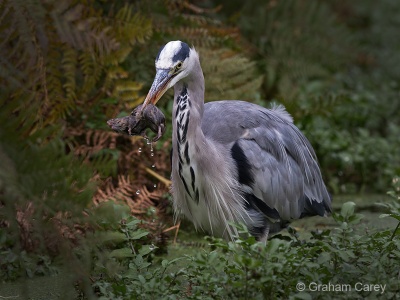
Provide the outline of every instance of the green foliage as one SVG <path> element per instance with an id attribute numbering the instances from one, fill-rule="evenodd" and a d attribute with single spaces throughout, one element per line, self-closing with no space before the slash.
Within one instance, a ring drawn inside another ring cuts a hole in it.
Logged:
<path id="1" fill-rule="evenodd" d="M 400 133 L 400 128 L 393 119 L 384 119 L 380 118 L 387 112 L 381 111 L 376 117 L 377 107 L 374 103 L 379 103 L 377 96 L 364 92 L 349 93 L 338 96 L 325 97 L 324 100 L 320 97 L 300 102 L 301 107 L 297 113 L 303 114 L 303 118 L 296 123 L 311 141 L 317 152 L 322 169 L 331 189 L 336 193 L 353 193 L 372 189 L 380 191 L 386 190 L 392 178 L 400 173 L 400 156 L 397 150 L 400 145 L 398 137 Z M 357 112 L 348 108 L 357 106 Z"/>
<path id="2" fill-rule="evenodd" d="M 353 54 L 347 50 L 351 48 L 350 40 L 351 36 L 338 21 L 330 9 L 327 3 L 318 1 L 301 1 L 291 0 L 289 1 L 252 1 L 238 4 L 236 11 L 240 10 L 240 14 L 234 15 L 243 33 L 257 48 L 257 54 L 263 74 L 265 74 L 264 91 L 268 98 L 279 96 L 285 99 L 286 104 L 296 100 L 302 85 L 311 81 L 329 81 L 332 72 L 341 69 Z"/>
<path id="3" fill-rule="evenodd" d="M 1 252 L 2 260 L 0 266 L 0 277 L 3 280 L 15 280 L 24 277 L 32 278 L 35 276 L 49 276 L 57 274 L 59 270 L 54 264 L 50 257 L 45 255 L 39 255 L 29 254 L 25 251 L 19 252 L 21 253 L 16 253 L 11 250 L 2 250 Z"/>
<path id="4" fill-rule="evenodd" d="M 136 227 L 138 220 L 130 220 L 119 229 L 125 248 L 116 248 L 120 251 L 125 249 L 121 255 L 113 256 L 110 248 L 107 263 L 117 264 L 121 269 L 106 267 L 102 271 L 108 274 L 95 282 L 94 286 L 101 299 L 181 299 L 272 299 L 276 298 L 295 299 L 347 299 L 351 297 L 381 297 L 385 299 L 395 298 L 400 289 L 397 278 L 400 255 L 400 235 L 389 230 L 360 235 L 356 228 L 363 216 L 355 212 L 355 203 L 349 202 L 343 205 L 340 213 L 334 215 L 337 227 L 333 230 L 314 232 L 311 239 L 303 240 L 298 238 L 296 232 L 292 229 L 290 235 L 277 235 L 265 244 L 256 241 L 254 237 L 244 238 L 249 235 L 244 227 L 238 227 L 242 237 L 233 242 L 227 242 L 217 239 L 211 239 L 211 250 L 203 249 L 196 254 L 178 258 L 173 260 L 159 260 L 150 254 L 151 247 L 141 246 L 144 252 L 134 255 L 129 246 L 130 237 L 145 235 L 140 231 L 134 232 L 135 227 L 129 227 L 131 223 Z M 356 291 L 356 283 L 386 285 L 383 294 L 378 291 Z M 329 292 L 314 289 L 318 285 L 349 285 L 352 290 Z M 296 284 L 303 283 L 307 286 L 304 291 L 296 290 Z M 115 274 L 110 274 L 110 270 L 114 270 Z"/>
<path id="5" fill-rule="evenodd" d="M 393 218 L 399 222 L 393 232 L 391 239 L 392 239 L 397 235 L 399 234 L 400 222 L 400 178 L 398 177 L 397 177 L 393 179 L 393 188 L 395 188 L 391 191 L 387 193 L 394 199 L 392 203 L 379 204 L 382 206 L 386 208 L 389 212 L 390 213 L 380 215 L 380 218 L 384 218 L 389 217 Z"/>
<path id="6" fill-rule="evenodd" d="M 25 117 L 25 110 L 13 121 L 6 117 L 8 113 L 7 108 L 3 105 L 0 111 L 0 158 L 2 162 L 0 168 L 0 251 L 2 258 L 0 265 L 0 275 L 3 280 L 14 279 L 24 275 L 30 277 L 34 275 L 55 273 L 49 265 L 51 260 L 49 256 L 55 255 L 69 248 L 77 238 L 79 234 L 75 228 L 79 223 L 83 222 L 81 215 L 82 210 L 90 203 L 94 192 L 94 186 L 90 181 L 93 172 L 85 166 L 73 155 L 64 155 L 65 144 L 58 138 L 46 143 L 39 137 L 45 136 L 47 131 L 38 130 L 32 137 L 23 138 L 19 135 L 18 128 L 13 126 Z"/>
<path id="7" fill-rule="evenodd" d="M 167 268 L 177 260 L 171 262 L 163 261 L 160 267 L 154 268 L 153 264 L 154 256 L 154 251 L 158 248 L 152 244 L 146 244 L 148 232 L 139 227 L 143 222 L 134 217 L 130 216 L 129 211 L 126 207 L 117 205 L 110 202 L 98 208 L 94 213 L 100 221 L 101 229 L 96 232 L 93 236 L 88 238 L 94 241 L 88 245 L 96 245 L 94 250 L 90 248 L 93 253 L 93 264 L 92 275 L 96 280 L 93 286 L 95 292 L 102 297 L 99 299 L 138 299 L 144 296 L 151 298 L 159 298 L 169 294 L 173 294 L 179 292 L 176 286 L 174 276 L 166 272 Z"/>
<path id="8" fill-rule="evenodd" d="M 345 204 L 340 215 L 337 216 L 338 228 L 333 232 L 315 233 L 311 241 L 302 241 L 293 236 L 289 240 L 273 239 L 265 246 L 255 242 L 254 238 L 232 242 L 227 244 L 223 242 L 215 244 L 217 248 L 226 251 L 225 255 L 220 255 L 216 252 L 199 254 L 195 259 L 194 269 L 201 271 L 191 276 L 192 290 L 198 292 L 192 296 L 206 295 L 210 298 L 216 297 L 241 299 L 290 298 L 339 298 L 377 296 L 377 294 L 352 291 L 348 293 L 328 293 L 313 291 L 308 288 L 303 292 L 297 291 L 295 286 L 300 282 L 304 282 L 308 287 L 310 283 L 323 284 L 348 284 L 354 287 L 357 282 L 382 282 L 387 283 L 389 292 L 384 297 L 391 298 L 399 289 L 398 282 L 390 277 L 397 273 L 394 261 L 399 257 L 399 240 L 393 242 L 389 240 L 389 231 L 361 237 L 353 232 L 353 225 L 358 222 L 359 216 L 353 214 L 353 204 Z"/>

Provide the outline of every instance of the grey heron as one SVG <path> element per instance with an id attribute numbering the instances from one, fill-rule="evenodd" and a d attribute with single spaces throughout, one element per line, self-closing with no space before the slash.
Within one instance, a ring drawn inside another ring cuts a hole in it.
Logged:
<path id="1" fill-rule="evenodd" d="M 281 105 L 268 109 L 248 102 L 236 100 L 226 100 L 204 103 L 205 84 L 198 53 L 182 41 L 171 41 L 161 48 L 155 60 L 156 76 L 142 106 L 156 103 L 169 88 L 174 87 L 172 143 L 172 184 L 173 204 L 175 213 L 184 215 L 195 224 L 196 229 L 201 228 L 212 235 L 232 239 L 237 235 L 236 227 L 231 224 L 239 221 L 246 225 L 250 233 L 259 240 L 265 240 L 270 232 L 277 232 L 291 220 L 314 215 L 324 216 L 331 211 L 331 198 L 323 181 L 314 150 L 308 140 L 293 123 L 292 118 Z"/>

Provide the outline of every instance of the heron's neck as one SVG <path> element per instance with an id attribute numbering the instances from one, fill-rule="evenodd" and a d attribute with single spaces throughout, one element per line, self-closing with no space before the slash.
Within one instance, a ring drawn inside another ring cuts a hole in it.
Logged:
<path id="1" fill-rule="evenodd" d="M 173 161 L 172 170 L 175 178 L 179 177 L 186 193 L 191 199 L 197 203 L 199 202 L 199 177 L 198 173 L 199 149 L 206 153 L 209 152 L 206 138 L 201 128 L 201 124 L 204 108 L 204 79 L 200 68 L 200 72 L 195 72 L 197 77 L 188 78 L 183 82 L 178 82 L 174 88 L 175 96 L 174 96 L 173 121 Z"/>
<path id="2" fill-rule="evenodd" d="M 174 107 L 173 112 L 174 126 L 174 132 L 179 141 L 179 127 L 186 127 L 183 133 L 187 136 L 191 137 L 200 143 L 204 137 L 201 130 L 201 124 L 204 108 L 204 76 L 199 62 L 197 61 L 194 66 L 191 73 L 183 80 L 176 83 L 174 87 Z"/>
<path id="3" fill-rule="evenodd" d="M 204 90 L 203 85 L 199 87 L 190 82 L 186 82 L 182 83 L 175 84 L 174 108 L 173 111 L 173 139 L 182 146 L 186 144 L 187 140 L 191 140 L 190 143 L 193 147 L 197 143 L 203 143 L 204 135 L 201 129 L 201 124 L 204 108 Z"/>
<path id="4" fill-rule="evenodd" d="M 190 111 L 192 124 L 200 125 L 203 114 L 204 106 L 204 93 L 205 89 L 204 84 L 204 78 L 202 70 L 198 61 L 197 63 L 189 76 L 182 81 L 178 82 L 174 87 L 174 107 L 176 108 L 181 100 L 187 100 L 189 106 L 188 108 Z"/>

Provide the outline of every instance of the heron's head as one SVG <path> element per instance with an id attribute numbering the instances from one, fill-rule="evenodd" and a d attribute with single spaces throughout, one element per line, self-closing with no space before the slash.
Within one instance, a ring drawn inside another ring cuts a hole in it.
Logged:
<path id="1" fill-rule="evenodd" d="M 172 87 L 179 81 L 188 76 L 193 68 L 194 64 L 198 61 L 198 56 L 197 52 L 189 47 L 186 43 L 179 41 L 171 41 L 161 48 L 155 60 L 156 74 L 152 85 L 144 102 L 143 107 L 150 103 L 155 105 L 157 102 L 168 89 Z"/>

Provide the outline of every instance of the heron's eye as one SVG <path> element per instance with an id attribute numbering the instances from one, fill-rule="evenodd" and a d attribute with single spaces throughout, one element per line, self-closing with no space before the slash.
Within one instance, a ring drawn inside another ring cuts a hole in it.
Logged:
<path id="1" fill-rule="evenodd" d="M 183 63 L 180 61 L 175 65 L 174 70 L 174 72 L 176 72 L 180 70 L 182 66 Z"/>

